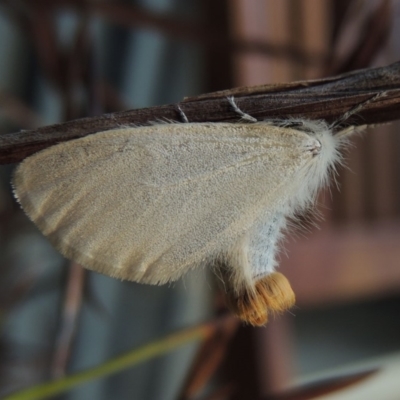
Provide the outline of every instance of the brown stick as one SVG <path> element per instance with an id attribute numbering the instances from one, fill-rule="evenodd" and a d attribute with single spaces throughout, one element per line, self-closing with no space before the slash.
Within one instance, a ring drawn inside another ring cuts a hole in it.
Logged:
<path id="1" fill-rule="evenodd" d="M 382 92 L 386 94 L 367 104 L 346 123 L 354 125 L 375 124 L 391 121 L 400 118 L 400 61 L 386 67 L 365 69 L 330 78 L 281 84 L 239 88 L 188 98 L 179 104 L 190 122 L 220 122 L 224 121 L 235 122 L 239 117 L 225 97 L 234 96 L 240 109 L 259 120 L 296 117 L 312 119 L 323 119 L 331 123 L 354 107 Z M 142 124 L 161 120 L 181 121 L 177 103 L 149 108 L 125 111 L 94 117 L 80 119 L 27 131 L 0 135 L 0 164 L 17 162 L 40 150 L 60 142 L 74 139 L 98 132 L 129 125 Z"/>

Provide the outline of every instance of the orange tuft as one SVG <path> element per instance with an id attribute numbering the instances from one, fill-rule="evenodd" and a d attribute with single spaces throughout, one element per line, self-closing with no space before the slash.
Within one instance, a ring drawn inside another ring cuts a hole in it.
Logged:
<path id="1" fill-rule="evenodd" d="M 295 302 L 295 296 L 290 284 L 284 275 L 280 273 L 273 273 L 257 281 L 254 290 L 244 290 L 237 295 L 230 294 L 228 301 L 229 306 L 236 315 L 245 322 L 255 326 L 261 326 L 266 324 L 268 320 L 268 315 L 272 312 L 282 312 L 292 307 Z"/>
<path id="2" fill-rule="evenodd" d="M 266 306 L 268 309 L 277 312 L 281 312 L 285 311 L 290 308 L 295 304 L 295 295 L 287 278 L 282 274 L 277 272 L 260 279 L 256 284 L 256 291 L 257 295 L 263 298 Z"/>

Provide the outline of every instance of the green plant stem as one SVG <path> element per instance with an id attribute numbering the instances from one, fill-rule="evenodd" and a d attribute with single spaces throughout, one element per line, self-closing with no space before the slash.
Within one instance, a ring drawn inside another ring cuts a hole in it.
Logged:
<path id="1" fill-rule="evenodd" d="M 164 338 L 138 348 L 131 351 L 123 355 L 110 360 L 96 367 L 53 381 L 37 385 L 27 389 L 11 394 L 2 400 L 31 400 L 44 399 L 61 393 L 74 388 L 79 385 L 101 377 L 108 376 L 160 355 L 164 354 L 180 346 L 196 340 L 205 339 L 213 330 L 213 324 L 207 323 L 193 328 L 186 329 L 170 335 Z"/>

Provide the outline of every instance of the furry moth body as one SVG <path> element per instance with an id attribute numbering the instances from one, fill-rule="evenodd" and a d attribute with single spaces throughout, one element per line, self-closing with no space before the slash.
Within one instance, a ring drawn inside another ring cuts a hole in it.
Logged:
<path id="1" fill-rule="evenodd" d="M 264 325 L 271 311 L 283 311 L 294 304 L 294 295 L 285 277 L 275 272 L 277 247 L 287 219 L 311 205 L 318 189 L 327 182 L 329 171 L 339 157 L 339 141 L 323 121 L 297 121 L 296 128 L 264 122 L 246 123 L 177 123 L 115 129 L 59 144 L 39 152 L 23 161 L 15 171 L 13 182 L 15 195 L 28 216 L 63 255 L 92 270 L 115 277 L 150 284 L 161 284 L 178 279 L 191 268 L 210 264 L 221 269 L 231 307 L 240 318 L 254 325 Z"/>

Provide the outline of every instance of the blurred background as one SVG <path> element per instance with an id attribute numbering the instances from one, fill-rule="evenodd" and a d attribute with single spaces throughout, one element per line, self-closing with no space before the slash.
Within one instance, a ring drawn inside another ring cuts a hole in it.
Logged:
<path id="1" fill-rule="evenodd" d="M 234 87 L 323 77 L 361 68 L 389 64 L 400 59 L 400 1 L 394 0 L 119 0 L 0 0 L 0 134 L 110 112 L 177 102 L 188 96 Z M 112 376 L 82 385 L 56 398 L 71 399 L 161 399 L 273 399 L 272 394 L 283 393 L 296 386 L 355 371 L 400 363 L 400 147 L 397 123 L 372 129 L 355 140 L 347 155 L 347 168 L 340 168 L 339 184 L 321 195 L 318 209 L 323 218 L 312 215 L 314 223 L 286 238 L 280 258 L 282 270 L 290 280 L 297 296 L 297 306 L 289 313 L 274 318 L 264 329 L 233 324 L 214 345 L 207 343 L 190 345 Z M 176 283 L 161 288 L 120 281 L 84 270 L 61 257 L 29 221 L 13 199 L 9 182 L 14 166 L 8 165 L 0 167 L 0 296 L 1 318 L 0 347 L 0 396 L 106 362 L 113 357 L 173 331 L 217 318 L 225 306 L 210 271 L 195 271 Z M 380 399 L 392 398 L 397 383 L 394 379 L 381 394 Z"/>

